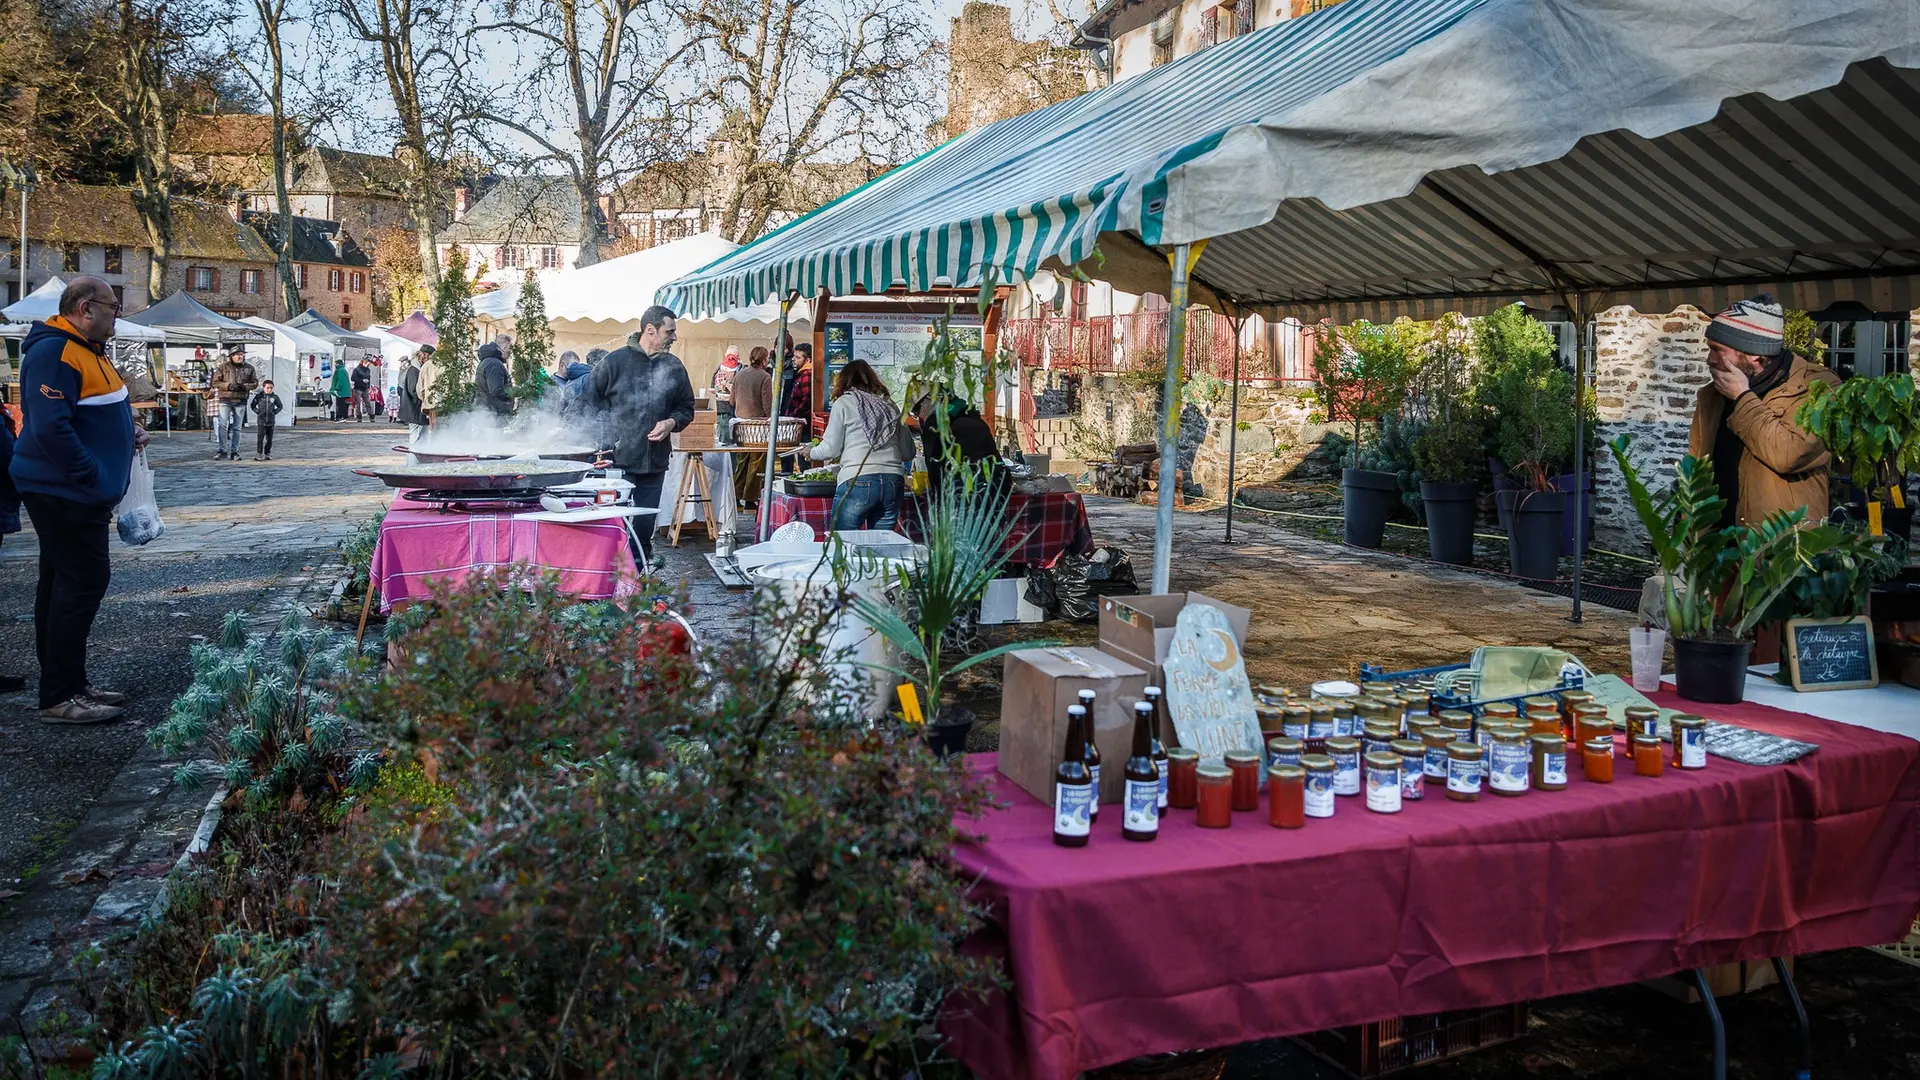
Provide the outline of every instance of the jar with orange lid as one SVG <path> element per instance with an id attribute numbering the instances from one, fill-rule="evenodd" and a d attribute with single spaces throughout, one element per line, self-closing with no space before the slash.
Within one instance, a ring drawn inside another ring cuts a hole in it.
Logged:
<path id="1" fill-rule="evenodd" d="M 1424 799 L 1425 777 L 1425 748 L 1422 741 L 1408 738 L 1393 741 L 1390 745 L 1391 751 L 1401 757 L 1401 796 L 1403 801 L 1419 801 Z"/>
<path id="2" fill-rule="evenodd" d="M 1231 770 L 1226 765 L 1204 764 L 1197 769 L 1198 800 L 1196 822 L 1199 826 L 1209 828 L 1225 828 L 1231 826 L 1233 803 L 1233 778 Z"/>
<path id="3" fill-rule="evenodd" d="M 1541 733 L 1530 736 L 1531 761 L 1530 776 L 1531 785 L 1535 790 L 1548 791 L 1564 790 L 1567 785 L 1567 755 L 1565 738 L 1557 733 Z"/>
<path id="4" fill-rule="evenodd" d="M 1611 783 L 1613 779 L 1615 759 L 1613 737 L 1609 735 L 1605 737 L 1592 739 L 1582 745 L 1583 774 L 1588 782 Z"/>
<path id="5" fill-rule="evenodd" d="M 1707 755 L 1706 740 L 1707 721 L 1700 717 L 1688 714 L 1677 714 L 1669 722 L 1672 745 L 1672 765 L 1677 768 L 1692 770 L 1705 768 Z"/>
<path id="6" fill-rule="evenodd" d="M 1306 769 L 1297 763 L 1271 766 L 1268 771 L 1269 806 L 1269 822 L 1274 828 L 1303 828 L 1305 817 L 1305 795 Z"/>
<path id="7" fill-rule="evenodd" d="M 1663 756 L 1660 740 L 1655 736 L 1637 735 L 1632 738 L 1632 755 L 1636 775 L 1652 777 L 1657 777 L 1663 775 Z"/>
<path id="8" fill-rule="evenodd" d="M 1446 779 L 1446 793 L 1449 800 L 1470 802 L 1479 800 L 1482 788 L 1482 777 L 1485 752 L 1479 745 L 1463 742 L 1455 742 L 1448 747 L 1448 769 Z"/>
<path id="9" fill-rule="evenodd" d="M 1331 757 L 1323 754 L 1305 754 L 1302 759 L 1302 768 L 1305 772 L 1303 800 L 1305 816 L 1324 818 L 1332 817 L 1337 803 L 1334 790 L 1336 767 Z"/>
<path id="10" fill-rule="evenodd" d="M 1349 737 L 1336 737 L 1326 740 L 1326 753 L 1335 763 L 1335 774 L 1334 791 L 1337 796 L 1359 796 L 1362 789 L 1361 762 L 1361 750 L 1359 740 Z"/>
<path id="11" fill-rule="evenodd" d="M 1243 812 L 1257 809 L 1261 769 L 1260 755 L 1253 751 L 1237 749 L 1225 752 L 1223 760 L 1230 773 L 1231 783 L 1230 795 L 1232 810 Z"/>

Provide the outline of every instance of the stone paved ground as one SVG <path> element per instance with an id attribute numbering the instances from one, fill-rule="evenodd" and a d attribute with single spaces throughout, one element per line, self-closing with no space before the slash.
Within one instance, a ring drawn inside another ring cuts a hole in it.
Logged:
<path id="1" fill-rule="evenodd" d="M 89 661 L 93 681 L 131 695 L 124 721 L 90 728 L 52 728 L 38 722 L 33 690 L 0 698 L 0 1030 L 12 1031 L 8 1018 L 27 1004 L 44 1009 L 61 945 L 100 931 L 102 925 L 133 917 L 195 831 L 208 796 L 181 791 L 169 782 L 173 766 L 145 747 L 145 735 L 188 681 L 187 649 L 215 632 L 227 610 L 245 609 L 270 626 L 289 606 L 318 607 L 335 566 L 333 547 L 381 504 L 387 491 L 377 481 L 352 475 L 349 466 L 392 460 L 393 431 L 307 426 L 280 433 L 272 463 L 216 462 L 206 433 L 157 434 L 150 452 L 167 535 L 140 549 L 113 540 L 114 579 L 92 637 Z M 0 543 L 0 666 L 33 679 L 32 609 L 39 547 L 30 528 Z"/>

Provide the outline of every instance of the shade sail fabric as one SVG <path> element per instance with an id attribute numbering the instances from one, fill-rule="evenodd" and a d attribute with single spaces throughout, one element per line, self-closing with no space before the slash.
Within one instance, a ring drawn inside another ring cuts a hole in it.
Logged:
<path id="1" fill-rule="evenodd" d="M 1862 0 L 1353 0 L 1231 40 L 1089 94 L 970 132 L 673 285 L 668 304 L 696 314 L 824 288 L 836 294 L 976 284 L 989 267 L 1004 281 L 1054 262 L 1079 263 L 1117 234 L 1154 247 L 1211 238 L 1194 272 L 1204 291 L 1283 312 L 1416 313 L 1410 306 L 1474 310 L 1571 289 L 1666 311 L 1675 293 L 1786 282 L 1901 308 L 1920 260 L 1920 146 L 1920 4 Z"/>
<path id="2" fill-rule="evenodd" d="M 439 338 L 436 328 L 424 313 L 416 311 L 405 319 L 389 328 L 388 332 L 396 336 L 421 344 L 437 346 Z"/>
<path id="3" fill-rule="evenodd" d="M 310 309 L 290 320 L 286 325 L 299 329 L 312 336 L 320 338 L 338 346 L 368 350 L 377 350 L 380 344 L 377 339 L 348 330 L 327 319 L 316 310 Z"/>
<path id="4" fill-rule="evenodd" d="M 168 344 L 173 346 L 212 345 L 236 342 L 270 342 L 273 338 L 273 331 L 222 315 L 204 306 L 184 292 L 175 292 L 144 310 L 125 316 L 123 320 L 164 332 Z"/>
<path id="5" fill-rule="evenodd" d="M 623 322 L 638 320 L 662 287 L 678 278 L 697 271 L 736 250 L 739 246 L 714 233 L 702 233 L 588 266 L 542 277 L 546 313 L 551 322 L 570 320 Z M 523 286 L 513 283 L 473 299 L 476 317 L 498 319 L 513 318 Z M 705 314 L 702 318 L 738 322 L 776 322 L 780 316 L 776 300 L 750 308 Z"/>
<path id="6" fill-rule="evenodd" d="M 980 1003 L 950 1003 L 943 1025 L 957 1059 L 987 1080 L 1060 1080 L 1141 1055 L 1214 1046 L 1459 1008 L 1476 1008 L 1613 986 L 1700 966 L 1879 943 L 1903 937 L 1920 902 L 1920 743 L 1751 704 L 1699 707 L 1663 692 L 1659 704 L 1818 744 L 1819 750 L 1787 766 L 1755 767 L 1710 757 L 1707 769 L 1640 778 L 1618 761 L 1613 784 L 1588 783 L 1575 769 L 1566 790 L 1454 803 L 1433 787 L 1395 816 L 1367 812 L 1362 798 L 1339 797 L 1334 817 L 1285 831 L 1269 827 L 1265 803 L 1224 830 L 1198 829 L 1192 811 L 1169 810 L 1154 844 L 1124 842 L 1115 808 L 1084 849 L 1065 850 L 1051 843 L 1052 811 L 998 775 L 989 754 L 969 759 L 1007 808 L 956 824 L 975 840 L 955 845 L 954 860 L 991 914 L 967 951 L 1004 957 L 1011 992 Z"/>

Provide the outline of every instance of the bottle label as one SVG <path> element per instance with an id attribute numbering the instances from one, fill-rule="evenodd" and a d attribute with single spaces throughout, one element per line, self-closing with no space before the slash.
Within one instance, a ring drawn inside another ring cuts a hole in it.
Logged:
<path id="1" fill-rule="evenodd" d="M 1424 798 L 1424 768 L 1414 767 L 1409 763 L 1401 768 L 1401 796 L 1403 800 L 1420 800 Z"/>
<path id="2" fill-rule="evenodd" d="M 1091 787 L 1094 794 L 1092 814 L 1097 817 L 1099 810 L 1099 793 L 1101 789 L 1101 765 L 1095 764 L 1090 766 L 1091 782 Z"/>
<path id="3" fill-rule="evenodd" d="M 1159 821 L 1157 799 L 1159 788 L 1158 782 L 1127 779 L 1125 783 L 1123 824 L 1126 829 L 1136 832 L 1156 832 Z"/>
<path id="4" fill-rule="evenodd" d="M 1358 719 L 1354 716 L 1343 716 L 1336 714 L 1333 718 L 1333 736 L 1338 737 L 1351 737 L 1355 735 Z"/>
<path id="5" fill-rule="evenodd" d="M 1423 764 L 1423 769 L 1425 776 L 1438 780 L 1447 777 L 1449 756 L 1446 747 L 1441 747 L 1428 747 L 1425 752 Z"/>
<path id="6" fill-rule="evenodd" d="M 1158 758 L 1155 763 L 1158 774 L 1157 795 L 1157 809 L 1163 811 L 1167 808 L 1168 770 L 1169 766 L 1167 758 Z"/>
<path id="7" fill-rule="evenodd" d="M 1550 753 L 1545 755 L 1543 774 L 1545 783 L 1552 785 L 1564 785 L 1567 781 L 1566 754 L 1554 754 Z"/>
<path id="8" fill-rule="evenodd" d="M 1298 751 L 1274 751 L 1269 754 L 1269 767 L 1276 765 L 1288 765 L 1299 766 L 1302 754 Z"/>
<path id="9" fill-rule="evenodd" d="M 1370 766 L 1366 769 L 1366 803 L 1369 809 L 1376 812 L 1391 813 L 1398 812 L 1401 808 L 1400 770 L 1396 768 L 1377 768 Z"/>
<path id="10" fill-rule="evenodd" d="M 1361 794 L 1361 780 L 1360 757 L 1358 752 L 1332 754 L 1335 766 L 1333 791 L 1338 795 L 1349 796 Z"/>
<path id="11" fill-rule="evenodd" d="M 1489 776 L 1490 787 L 1498 791 L 1525 791 L 1529 785 L 1530 762 L 1527 747 L 1509 742 L 1495 742 L 1492 749 Z"/>
<path id="12" fill-rule="evenodd" d="M 1706 766 L 1705 728 L 1682 728 L 1678 729 L 1680 741 L 1680 767 L 1690 769 L 1700 769 Z"/>
<path id="13" fill-rule="evenodd" d="M 1331 772 L 1310 771 L 1306 775 L 1304 785 L 1304 812 L 1306 816 L 1324 818 L 1333 816 L 1335 803 L 1334 778 Z"/>
<path id="14" fill-rule="evenodd" d="M 1304 739 L 1308 737 L 1309 731 L 1309 724 L 1305 721 L 1294 722 L 1290 721 L 1284 721 L 1282 727 L 1282 733 L 1285 737 L 1297 739 Z"/>
<path id="15" fill-rule="evenodd" d="M 1481 788 L 1480 762 L 1450 758 L 1448 763 L 1447 786 L 1450 791 L 1463 793 L 1478 794 Z"/>
<path id="16" fill-rule="evenodd" d="M 1308 738 L 1319 739 L 1325 739 L 1334 735 L 1334 721 L 1329 718 L 1324 720 L 1311 720 L 1308 726 Z"/>
<path id="17" fill-rule="evenodd" d="M 1055 786 L 1055 832 L 1060 835 L 1073 836 L 1086 836 L 1090 834 L 1091 824 L 1091 808 L 1093 804 L 1093 789 L 1090 785 L 1062 784 L 1057 782 Z"/>

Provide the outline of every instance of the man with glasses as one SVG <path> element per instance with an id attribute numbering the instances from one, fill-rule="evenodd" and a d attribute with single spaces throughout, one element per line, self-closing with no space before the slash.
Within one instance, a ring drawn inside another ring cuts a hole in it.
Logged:
<path id="1" fill-rule="evenodd" d="M 82 276 L 71 281 L 61 295 L 58 316 L 32 326 L 23 342 L 20 382 L 23 425 L 9 470 L 39 541 L 39 574 L 35 608 L 36 651 L 40 667 L 39 704 L 43 721 L 55 724 L 94 724 L 119 718 L 124 695 L 92 686 L 86 672 L 87 639 L 110 580 L 108 536 L 114 508 L 127 490 L 133 456 L 149 441 L 146 431 L 134 424 L 126 386 L 103 353 L 121 306 L 104 280 Z"/>

